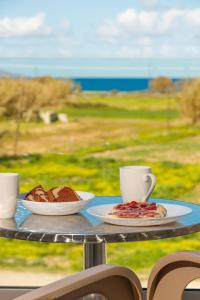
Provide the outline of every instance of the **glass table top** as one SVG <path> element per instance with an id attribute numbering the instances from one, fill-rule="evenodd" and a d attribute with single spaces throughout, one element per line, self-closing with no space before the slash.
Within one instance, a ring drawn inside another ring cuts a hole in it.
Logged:
<path id="1" fill-rule="evenodd" d="M 184 205 L 192 209 L 192 213 L 183 217 L 177 222 L 159 226 L 137 227 L 133 227 L 119 226 L 103 223 L 98 219 L 87 212 L 88 208 L 96 205 L 118 203 L 122 202 L 121 197 L 115 196 L 100 196 L 94 198 L 79 214 L 64 216 L 45 216 L 33 214 L 22 205 L 20 201 L 19 201 L 15 218 L 13 219 L 0 219 L 0 236 L 3 237 L 24 240 L 57 243 L 80 243 L 123 242 L 133 241 L 152 240 L 180 236 L 200 231 L 200 205 L 194 204 L 188 202 L 160 199 L 151 199 L 150 201 L 173 204 Z"/>

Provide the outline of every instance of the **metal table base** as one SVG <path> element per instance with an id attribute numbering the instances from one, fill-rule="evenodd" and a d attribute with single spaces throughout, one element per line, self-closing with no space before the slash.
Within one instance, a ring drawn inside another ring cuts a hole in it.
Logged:
<path id="1" fill-rule="evenodd" d="M 106 262 L 106 246 L 104 242 L 100 243 L 90 243 L 84 244 L 84 260 L 83 265 L 84 269 L 87 269 L 98 265 L 105 264 Z"/>
<path id="2" fill-rule="evenodd" d="M 83 268 L 86 269 L 99 265 L 107 263 L 106 262 L 106 245 L 103 241 L 102 243 L 88 243 L 83 245 L 83 250 L 84 256 L 83 254 L 84 259 L 83 264 Z M 82 300 L 105 300 L 107 299 L 103 296 L 95 294 L 91 294 L 93 295 L 84 296 Z"/>

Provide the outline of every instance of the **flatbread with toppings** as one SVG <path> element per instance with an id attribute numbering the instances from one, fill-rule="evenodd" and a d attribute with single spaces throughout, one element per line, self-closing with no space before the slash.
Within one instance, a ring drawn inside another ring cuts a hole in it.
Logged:
<path id="1" fill-rule="evenodd" d="M 139 202 L 134 201 L 130 202 L 116 205 L 113 207 L 112 212 L 109 213 L 109 216 L 111 216 L 115 218 L 153 218 L 151 219 L 158 218 L 162 218 L 166 216 L 167 215 L 167 211 L 165 207 L 163 205 L 154 203 L 155 202 Z"/>

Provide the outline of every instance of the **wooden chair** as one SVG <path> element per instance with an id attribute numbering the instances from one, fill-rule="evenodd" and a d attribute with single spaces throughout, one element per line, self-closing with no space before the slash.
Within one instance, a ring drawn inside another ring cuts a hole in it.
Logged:
<path id="1" fill-rule="evenodd" d="M 137 276 L 130 270 L 126 268 L 117 266 L 109 265 L 102 265 L 95 267 L 91 268 L 85 271 L 66 278 L 60 280 L 38 289 L 34 290 L 14 299 L 17 300 L 51 300 L 55 299 L 60 300 L 75 300 L 90 294 L 99 294 L 105 296 L 106 299 L 113 300 L 142 300 L 142 290 L 140 282 Z"/>
<path id="2" fill-rule="evenodd" d="M 147 300 L 182 300 L 185 287 L 192 281 L 196 279 L 200 278 L 200 252 L 190 251 L 184 251 L 182 252 L 177 252 L 173 254 L 167 256 L 163 258 L 156 264 L 151 273 L 149 279 L 147 293 Z M 200 294 L 198 298 L 200 300 Z"/>

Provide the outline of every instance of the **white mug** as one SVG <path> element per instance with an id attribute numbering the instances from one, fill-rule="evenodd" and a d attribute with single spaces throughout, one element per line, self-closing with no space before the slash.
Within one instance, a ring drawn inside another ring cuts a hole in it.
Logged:
<path id="1" fill-rule="evenodd" d="M 19 175 L 16 173 L 0 173 L 0 219 L 7 218 L 13 218 L 15 214 L 16 210 L 18 196 L 19 188 Z"/>
<path id="2" fill-rule="evenodd" d="M 151 172 L 151 168 L 147 166 L 125 166 L 120 168 L 120 188 L 122 196 L 123 202 L 127 202 L 134 201 L 144 202 L 147 201 L 153 191 L 155 187 L 156 182 L 156 178 Z"/>

